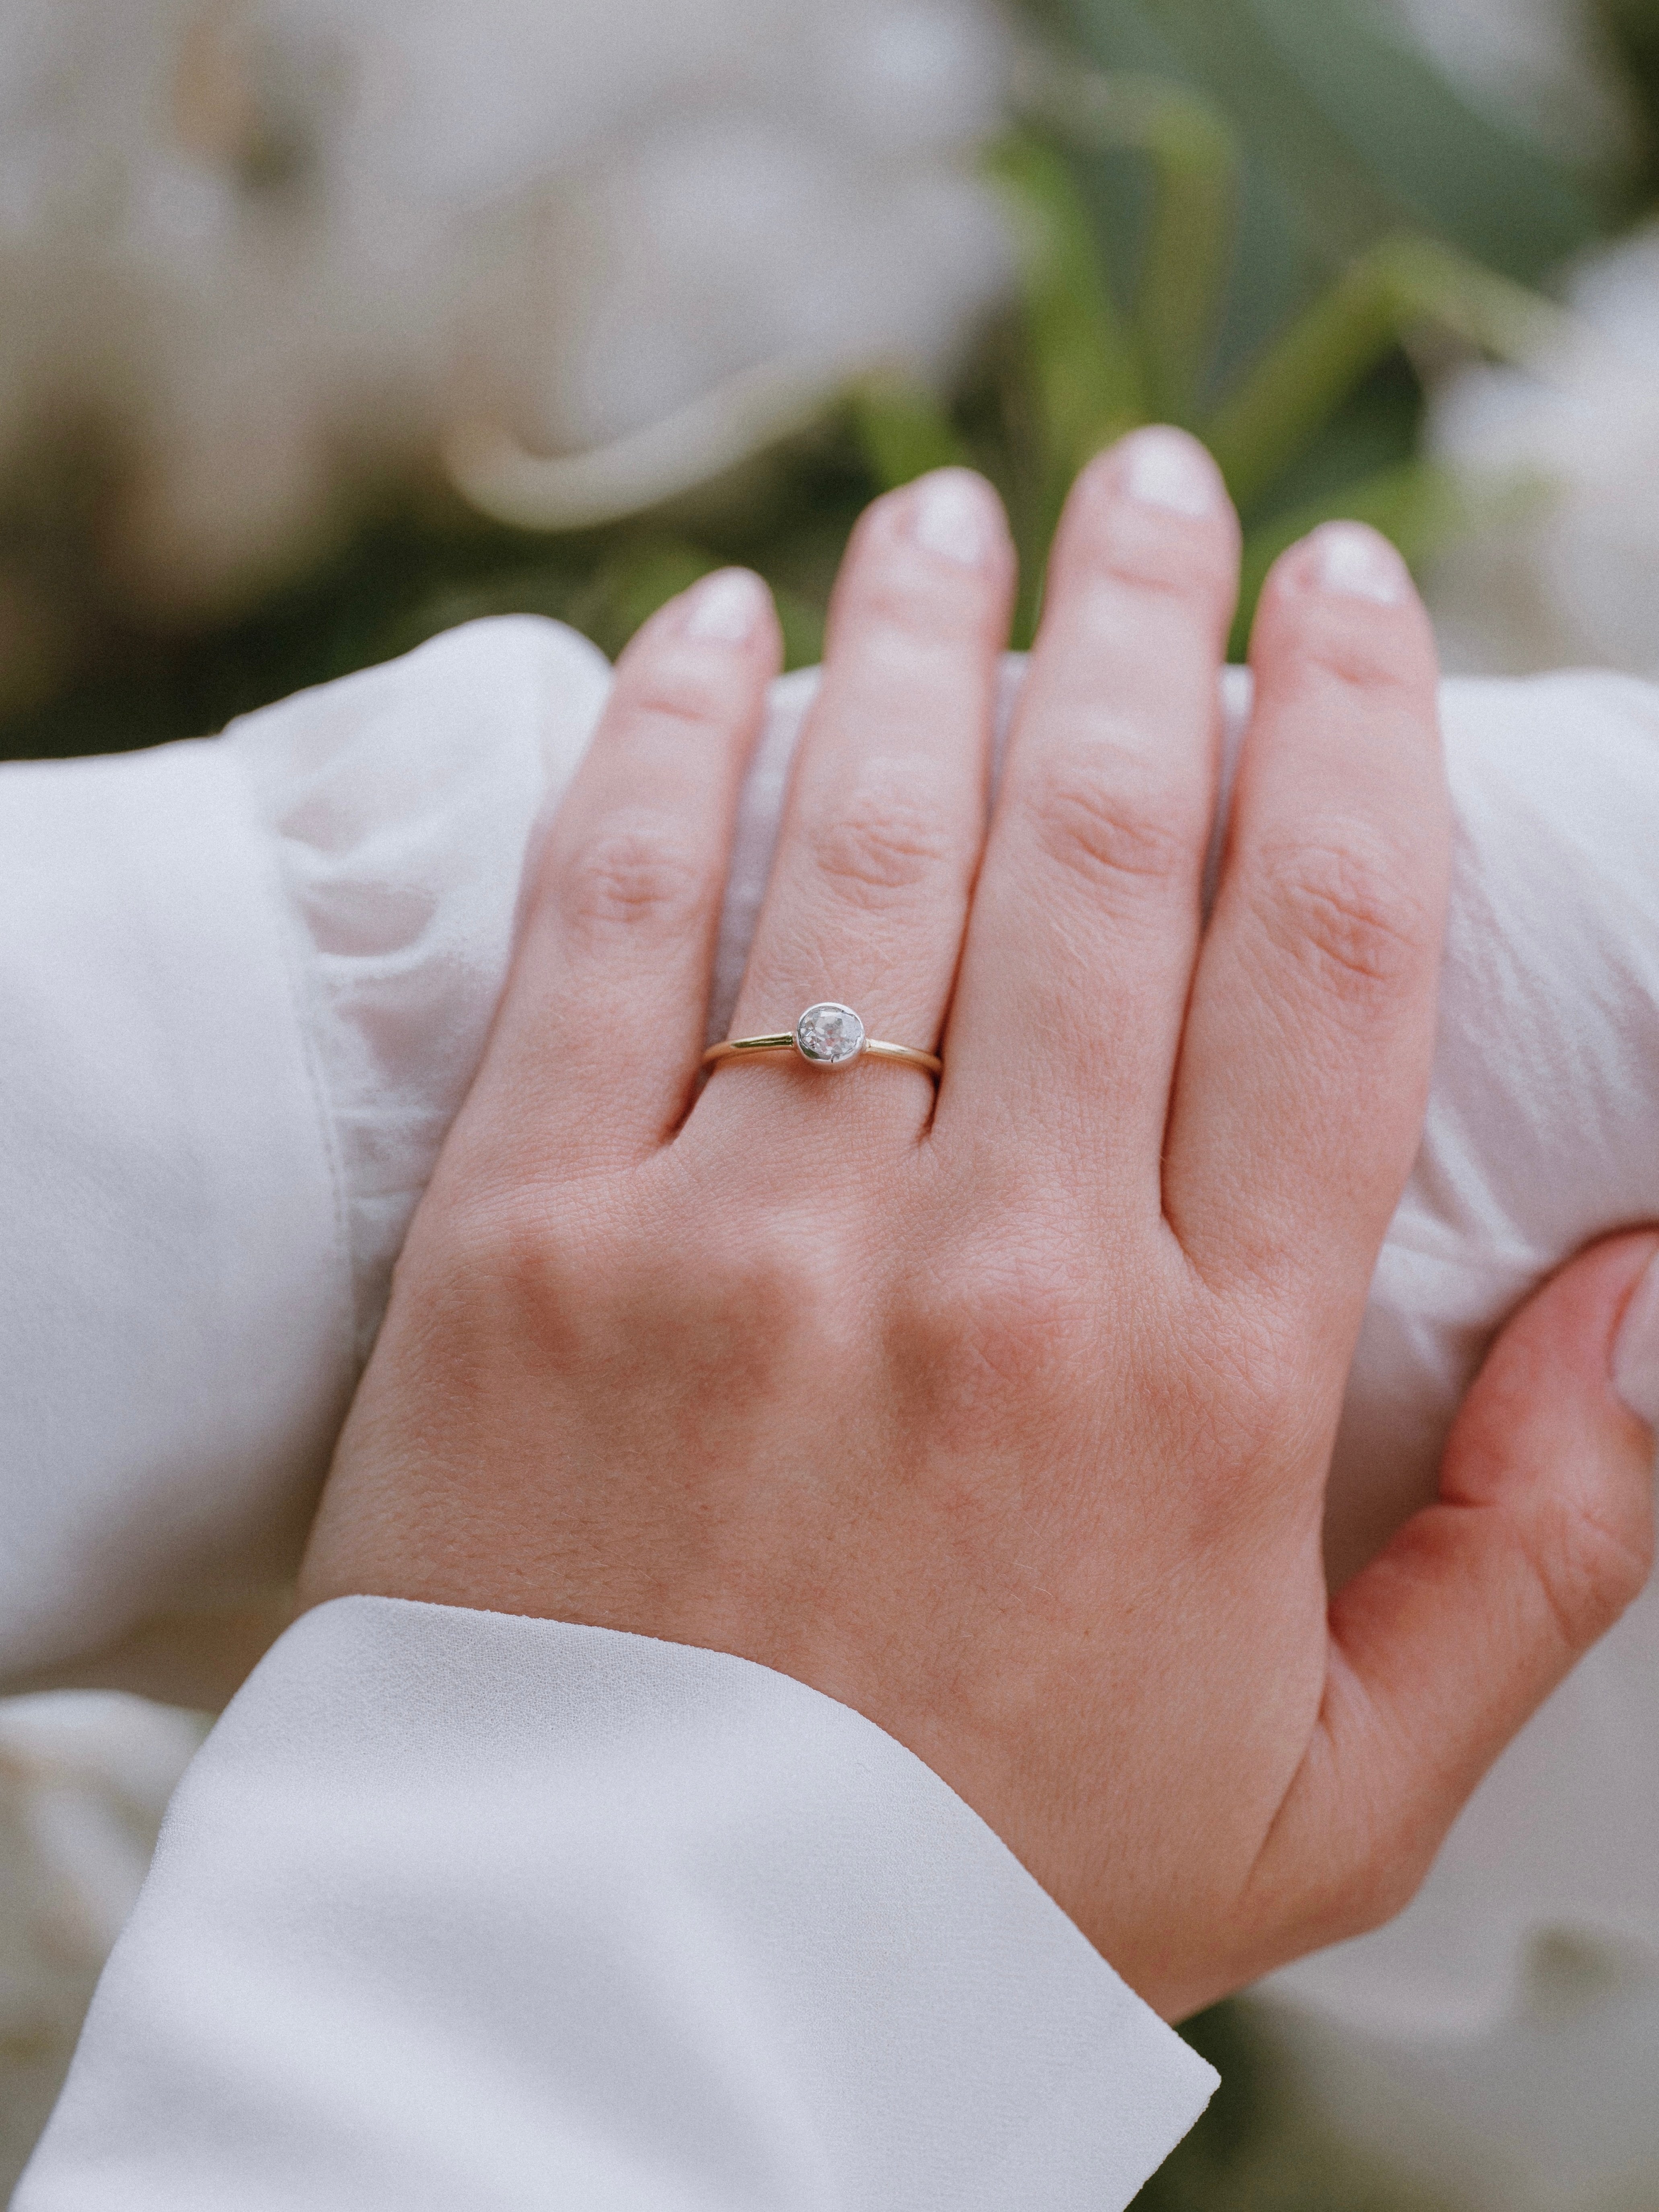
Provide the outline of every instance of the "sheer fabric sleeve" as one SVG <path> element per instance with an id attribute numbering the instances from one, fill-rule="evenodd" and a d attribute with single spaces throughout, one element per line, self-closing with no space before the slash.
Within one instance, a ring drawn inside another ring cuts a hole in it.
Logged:
<path id="1" fill-rule="evenodd" d="M 411 655 L 252 714 L 222 738 L 115 757 L 0 769 L 0 1680 L 61 1666 L 155 1616 L 232 1605 L 281 1583 L 291 1566 L 406 1224 L 478 1054 L 507 960 L 525 855 L 548 793 L 562 787 L 592 730 L 609 682 L 604 659 L 571 631 L 528 617 L 453 631 Z"/>

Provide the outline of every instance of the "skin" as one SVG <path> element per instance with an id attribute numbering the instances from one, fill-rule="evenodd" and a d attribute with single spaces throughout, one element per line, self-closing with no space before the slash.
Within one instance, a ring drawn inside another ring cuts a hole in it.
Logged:
<path id="1" fill-rule="evenodd" d="M 1576 1264 L 1519 1315 L 1489 1358 L 1447 1450 L 1440 1498 L 1332 1601 L 1319 1552 L 1325 1472 L 1369 1278 L 1416 1146 L 1430 1069 L 1449 838 L 1429 623 L 1395 556 L 1367 533 L 1316 534 L 1278 563 L 1255 626 L 1256 696 L 1212 919 L 1200 895 L 1218 775 L 1217 677 L 1237 586 L 1237 524 L 1202 449 L 1158 432 L 1181 498 L 1140 497 L 1147 433 L 1097 460 L 1077 484 L 1051 563 L 1043 623 L 994 810 L 988 797 L 991 713 L 1014 568 L 995 495 L 966 474 L 925 481 L 877 503 L 851 545 L 733 1033 L 777 1030 L 815 997 L 845 998 L 879 1036 L 942 1049 L 944 1078 L 869 1062 L 830 1075 L 782 1057 L 695 1076 L 735 805 L 780 644 L 758 586 L 740 636 L 741 585 L 716 578 L 654 617 L 623 657 L 605 722 L 549 836 L 489 1051 L 410 1232 L 386 1324 L 342 1442 L 304 1568 L 305 1602 L 362 1591 L 585 1622 L 744 1654 L 854 1706 L 920 1755 L 977 1810 L 1135 1989 L 1173 2019 L 1307 1949 L 1371 1926 L 1406 1901 L 1468 1793 L 1506 1740 L 1643 1584 L 1651 1553 L 1648 1433 L 1611 1389 L 1607 1347 L 1656 1237 L 1621 1237 Z"/>

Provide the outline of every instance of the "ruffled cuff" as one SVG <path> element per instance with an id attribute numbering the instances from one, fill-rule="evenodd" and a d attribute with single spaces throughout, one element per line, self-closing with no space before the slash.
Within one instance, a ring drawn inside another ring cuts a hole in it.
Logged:
<path id="1" fill-rule="evenodd" d="M 392 1266 L 445 1135 L 477 1069 L 506 971 L 527 850 L 545 803 L 562 793 L 591 736 L 610 686 L 610 665 L 591 643 L 561 624 L 525 616 L 476 623 L 447 633 L 404 658 L 300 696 L 233 725 L 222 742 L 246 783 L 258 829 L 270 842 L 281 889 L 306 1051 L 321 1101 L 351 1282 L 354 1356 L 366 1358 L 384 1308 Z"/>
<path id="2" fill-rule="evenodd" d="M 320 1478 L 383 1304 L 393 1256 L 479 1055 L 507 960 L 526 854 L 549 793 L 562 790 L 590 735 L 610 680 L 603 656 L 570 630 L 527 617 L 467 626 L 406 657 L 246 717 L 222 738 L 110 758 L 0 769 L 0 1211 L 8 1245 L 0 1279 L 0 1679 L 57 1672 L 159 1616 L 232 1606 L 290 1575 Z M 161 1659 L 194 1654 L 167 1693 L 211 1696 L 216 1652 L 173 1625 Z M 159 1680 L 149 1650 L 122 1676 L 143 1687 Z"/>

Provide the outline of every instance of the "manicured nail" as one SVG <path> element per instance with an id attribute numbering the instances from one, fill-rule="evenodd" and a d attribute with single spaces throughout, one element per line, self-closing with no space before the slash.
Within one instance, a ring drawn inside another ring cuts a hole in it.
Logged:
<path id="1" fill-rule="evenodd" d="M 1316 580 L 1327 590 L 1383 605 L 1397 604 L 1405 598 L 1410 587 L 1409 574 L 1399 553 L 1386 538 L 1363 524 L 1338 520 L 1321 526 L 1310 537 Z"/>
<path id="2" fill-rule="evenodd" d="M 1617 1391 L 1630 1408 L 1651 1427 L 1659 1431 L 1659 1257 L 1655 1258 L 1638 1284 L 1624 1316 L 1615 1344 L 1613 1360 L 1613 1377 Z"/>
<path id="3" fill-rule="evenodd" d="M 975 566 L 983 559 L 990 544 L 992 526 L 988 491 L 981 479 L 965 469 L 945 469 L 921 479 L 915 487 L 910 517 L 911 532 L 915 542 L 928 550 L 967 568 Z"/>
<path id="4" fill-rule="evenodd" d="M 1194 519 L 1216 512 L 1219 503 L 1220 489 L 1214 464 L 1197 441 L 1175 428 L 1152 425 L 1129 434 L 1118 447 L 1119 481 L 1127 495 L 1142 503 Z"/>
<path id="5" fill-rule="evenodd" d="M 735 644 L 744 642 L 754 633 L 769 602 L 769 594 L 761 579 L 752 572 L 740 568 L 720 571 L 703 580 L 690 592 L 684 623 L 686 635 L 703 641 Z"/>

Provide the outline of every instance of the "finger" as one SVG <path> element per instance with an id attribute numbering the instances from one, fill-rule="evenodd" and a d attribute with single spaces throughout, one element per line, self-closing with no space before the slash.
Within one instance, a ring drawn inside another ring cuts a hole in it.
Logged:
<path id="1" fill-rule="evenodd" d="M 1140 1203 L 1158 1206 L 1159 1154 L 1184 1006 L 1200 933 L 1202 866 L 1213 811 L 1218 739 L 1218 672 L 1237 591 L 1237 526 L 1216 466 L 1194 439 L 1156 427 L 1133 434 L 1084 471 L 1069 500 L 1048 574 L 1044 617 L 1024 685 L 970 924 L 939 1107 L 939 1127 L 959 1111 L 991 1122 L 1041 1128 L 1058 1171 L 1073 1177 L 1079 1145 L 1097 1182 L 1103 1159 L 1131 1163 Z"/>
<path id="2" fill-rule="evenodd" d="M 1347 1935 L 1406 1903 L 1468 1794 L 1503 1747 L 1644 1587 L 1652 1560 L 1652 1420 L 1659 1413 L 1659 1277 L 1641 1282 L 1659 1249 L 1651 1232 L 1605 1243 L 1562 1270 L 1511 1322 L 1488 1357 L 1455 1426 L 1443 1459 L 1438 1501 L 1411 1519 L 1382 1554 L 1341 1591 L 1331 1608 L 1332 1661 L 1317 1753 L 1299 1776 L 1278 1840 L 1301 1868 L 1328 1864 L 1346 1900 Z M 1619 1395 L 1645 1352 L 1646 1367 L 1640 1415 Z M 1626 1320 L 1646 1339 L 1618 1362 L 1619 1334 Z"/>
<path id="3" fill-rule="evenodd" d="M 521 1165 L 526 1150 L 544 1170 L 563 1176 L 635 1158 L 662 1142 L 684 1115 L 703 1038 L 717 924 L 743 772 L 760 726 L 767 686 L 780 665 L 781 636 L 767 590 L 758 577 L 735 568 L 710 576 L 654 615 L 623 653 L 599 730 L 555 817 L 537 872 L 514 968 L 469 1111 L 475 1140 L 483 1122 Z"/>
<path id="4" fill-rule="evenodd" d="M 998 658 L 1005 641 L 1015 575 L 1001 506 L 989 486 L 969 471 L 942 470 L 878 502 L 860 521 L 835 591 L 823 681 L 798 753 L 779 844 L 733 1022 L 736 1035 L 787 1031 L 806 1005 L 823 999 L 851 1004 L 874 1037 L 933 1050 L 954 980 L 969 894 L 981 849 Z M 836 1079 L 837 1120 L 853 1109 L 854 1084 L 861 1111 L 924 1121 L 933 1109 L 932 1079 L 885 1065 Z M 718 1073 L 703 1103 L 725 1115 L 775 1111 L 779 1085 L 753 1072 Z M 803 1067 L 792 1090 L 823 1097 L 820 1078 Z"/>
<path id="5" fill-rule="evenodd" d="M 1328 525 L 1281 559 L 1265 589 L 1252 642 L 1257 699 L 1243 751 L 1215 910 L 1197 967 L 1173 1104 L 1164 1176 L 1165 1210 L 1188 1255 L 1210 1279 L 1252 1274 L 1295 1285 L 1339 1331 L 1349 1328 L 1417 1145 L 1432 1052 L 1437 980 L 1449 866 L 1449 807 L 1439 744 L 1432 634 L 1402 561 L 1383 538 L 1356 524 Z"/>

